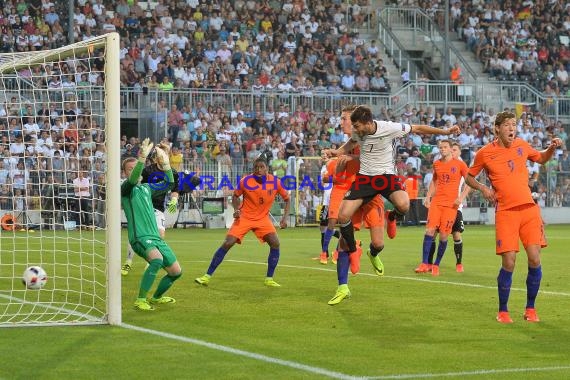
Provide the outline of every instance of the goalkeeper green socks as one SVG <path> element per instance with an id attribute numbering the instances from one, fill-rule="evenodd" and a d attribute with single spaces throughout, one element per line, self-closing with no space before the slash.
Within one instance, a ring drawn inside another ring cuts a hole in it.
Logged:
<path id="1" fill-rule="evenodd" d="M 139 290 L 139 294 L 138 298 L 143 299 L 141 298 L 146 298 L 147 294 L 152 286 L 156 278 L 157 273 L 161 268 L 163 263 L 162 259 L 154 259 L 149 262 L 149 266 L 145 271 L 142 278 Z"/>
<path id="2" fill-rule="evenodd" d="M 154 299 L 158 299 L 162 297 L 162 296 L 172 285 L 177 279 L 181 277 L 182 273 L 180 273 L 176 275 L 170 275 L 168 274 L 162 278 L 153 296 Z"/>

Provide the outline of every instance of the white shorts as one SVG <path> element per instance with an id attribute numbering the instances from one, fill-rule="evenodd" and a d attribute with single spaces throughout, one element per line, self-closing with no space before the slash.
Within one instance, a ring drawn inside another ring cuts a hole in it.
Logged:
<path id="1" fill-rule="evenodd" d="M 165 220 L 165 216 L 163 212 L 159 210 L 156 209 L 154 210 L 156 223 L 159 230 L 164 232 L 166 228 Z"/>

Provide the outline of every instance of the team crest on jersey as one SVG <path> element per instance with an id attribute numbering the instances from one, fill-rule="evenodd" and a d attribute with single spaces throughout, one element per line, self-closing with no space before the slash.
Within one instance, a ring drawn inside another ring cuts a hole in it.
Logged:
<path id="1" fill-rule="evenodd" d="M 523 150 L 520 146 L 518 149 L 517 147 L 517 154 L 519 157 L 523 155 Z"/>

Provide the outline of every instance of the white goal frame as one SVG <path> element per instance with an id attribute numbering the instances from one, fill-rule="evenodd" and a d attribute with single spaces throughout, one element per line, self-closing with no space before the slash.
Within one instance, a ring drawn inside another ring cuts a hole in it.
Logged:
<path id="1" fill-rule="evenodd" d="M 49 326 L 99 324 L 121 325 L 122 321 L 121 308 L 121 215 L 120 192 L 120 68 L 119 46 L 120 38 L 118 33 L 111 33 L 52 50 L 0 54 L 0 73 L 9 75 L 16 74 L 19 70 L 43 63 L 59 62 L 76 54 L 90 53 L 97 49 L 103 48 L 105 52 L 104 82 L 103 87 L 105 101 L 100 116 L 104 116 L 104 125 L 100 125 L 105 132 L 106 168 L 104 172 L 106 177 L 106 205 L 105 210 L 106 228 L 96 234 L 105 234 L 97 241 L 104 245 L 104 252 L 105 269 L 99 268 L 105 277 L 105 284 L 101 282 L 94 285 L 106 287 L 106 298 L 104 302 L 105 290 L 101 289 L 101 294 L 97 293 L 100 305 L 96 316 L 84 314 L 75 310 L 52 305 L 44 301 L 41 307 L 59 313 L 73 315 L 75 319 L 52 320 L 39 318 L 23 318 L 5 321 L 0 320 L 0 327 Z M 7 300 L 16 304 L 23 310 L 27 307 L 35 308 L 34 302 L 26 297 L 13 296 L 11 289 L 0 289 L 0 301 Z M 20 273 L 13 273 L 12 289 L 23 290 L 16 287 Z M 84 244 L 92 244 L 92 249 L 98 249 L 87 237 Z M 49 292 L 49 271 L 47 288 L 35 292 Z M 78 244 L 83 244 L 81 232 L 79 232 Z M 10 274 L 5 271 L 1 274 L 5 280 Z M 101 87 L 95 86 L 92 91 L 101 91 Z M 102 247 L 98 252 L 103 256 Z M 34 292 L 28 289 L 26 293 Z M 23 232 L 19 236 L 30 232 Z M 100 310 L 105 306 L 107 310 Z"/>

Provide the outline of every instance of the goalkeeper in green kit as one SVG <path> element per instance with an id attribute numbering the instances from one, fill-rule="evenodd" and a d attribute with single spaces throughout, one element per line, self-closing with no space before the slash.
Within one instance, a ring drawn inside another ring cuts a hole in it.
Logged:
<path id="1" fill-rule="evenodd" d="M 163 295 L 181 275 L 181 268 L 173 251 L 160 236 L 156 223 L 152 199 L 153 194 L 158 195 L 162 192 L 169 192 L 175 185 L 172 170 L 170 166 L 168 155 L 159 147 L 155 148 L 156 154 L 156 159 L 159 169 L 165 173 L 169 185 L 152 187 L 147 183 L 140 183 L 141 174 L 144 168 L 146 159 L 152 149 L 153 145 L 147 137 L 141 144 L 138 158 L 128 158 L 123 161 L 122 168 L 128 179 L 121 185 L 121 201 L 127 220 L 129 242 L 136 254 L 142 257 L 149 264 L 142 276 L 138 297 L 134 305 L 136 309 L 145 311 L 154 310 L 153 304 L 175 303 L 175 299 Z M 147 295 L 155 281 L 157 273 L 163 267 L 167 273 L 160 281 L 156 290 L 151 298 L 147 300 Z"/>
<path id="2" fill-rule="evenodd" d="M 177 188 L 180 186 L 174 186 L 171 192 L 154 192 L 152 195 L 152 200 L 156 222 L 160 236 L 164 239 L 166 228 L 166 220 L 164 212 L 175 213 L 178 208 L 178 199 L 182 192 Z M 159 181 L 161 178 L 156 176 L 157 172 L 161 172 L 156 161 L 156 156 L 152 150 L 142 172 L 142 183 L 151 183 Z M 133 266 L 133 259 L 135 254 L 130 244 L 127 244 L 127 255 L 126 260 L 121 269 L 121 274 L 126 277 Z M 161 143 L 156 147 L 162 149 L 168 156 L 170 149 L 169 144 Z M 173 170 L 173 182 L 175 185 L 179 183 L 179 176 L 177 172 Z M 167 203 L 165 200 L 168 195 L 170 199 Z M 197 177 L 193 175 L 192 180 L 195 181 Z M 194 181 L 192 185 L 197 185 Z"/>

